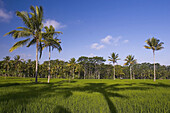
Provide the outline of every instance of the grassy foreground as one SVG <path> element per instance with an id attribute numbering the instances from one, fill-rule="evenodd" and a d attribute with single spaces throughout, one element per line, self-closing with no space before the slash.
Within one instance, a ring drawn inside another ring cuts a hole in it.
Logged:
<path id="1" fill-rule="evenodd" d="M 154 83 L 153 80 L 91 80 L 72 80 L 70 81 L 62 79 L 51 79 L 50 84 L 46 83 L 47 79 L 39 79 L 39 83 L 35 84 L 33 78 L 5 78 L 0 77 L 0 113 L 8 113 L 6 112 L 13 113 L 26 113 L 24 112 L 31 113 L 47 113 L 51 112 L 60 113 L 170 113 L 170 80 L 158 80 Z"/>

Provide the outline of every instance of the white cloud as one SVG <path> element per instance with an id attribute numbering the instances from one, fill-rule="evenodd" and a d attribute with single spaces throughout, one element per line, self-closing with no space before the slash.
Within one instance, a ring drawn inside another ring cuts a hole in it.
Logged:
<path id="1" fill-rule="evenodd" d="M 0 21 L 7 22 L 12 18 L 12 12 L 5 11 L 7 10 L 4 8 L 4 2 L 1 0 L 0 1 Z"/>
<path id="2" fill-rule="evenodd" d="M 110 44 L 112 39 L 112 36 L 109 35 L 105 37 L 106 38 L 101 39 L 101 42 L 106 44 Z"/>
<path id="3" fill-rule="evenodd" d="M 28 59 L 33 56 L 31 54 L 27 54 L 23 53 L 24 54 L 20 54 L 21 58 L 26 59 Z"/>
<path id="4" fill-rule="evenodd" d="M 89 56 L 90 57 L 94 57 L 95 56 L 92 52 Z"/>
<path id="5" fill-rule="evenodd" d="M 44 23 L 44 26 L 48 26 L 49 27 L 50 25 L 54 25 L 52 26 L 56 29 L 60 29 L 65 27 L 67 26 L 63 25 L 60 23 L 54 20 L 49 19 L 45 21 L 47 22 Z"/>
<path id="6" fill-rule="evenodd" d="M 130 41 L 128 40 L 124 40 L 123 43 L 128 43 Z"/>
<path id="7" fill-rule="evenodd" d="M 100 45 L 97 43 L 93 43 L 91 46 L 92 49 L 100 50 L 100 49 L 104 48 L 104 45 Z"/>
<path id="8" fill-rule="evenodd" d="M 118 45 L 120 40 L 120 39 L 123 37 L 119 36 L 115 38 L 113 38 L 113 42 L 114 46 L 117 46 Z"/>

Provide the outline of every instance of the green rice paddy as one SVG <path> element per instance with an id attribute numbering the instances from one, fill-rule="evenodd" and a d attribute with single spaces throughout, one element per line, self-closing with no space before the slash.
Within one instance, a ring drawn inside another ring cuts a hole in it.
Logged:
<path id="1" fill-rule="evenodd" d="M 170 113 L 170 80 L 158 80 L 154 83 L 153 80 L 109 80 L 103 79 L 97 80 L 93 79 L 85 80 L 77 80 L 55 79 L 51 79 L 50 83 L 48 84 L 46 79 L 39 78 L 39 83 L 34 83 L 34 78 L 12 78 L 10 77 L 5 79 L 5 78 L 0 77 L 0 113 L 48 113 L 52 112 L 57 113 Z"/>

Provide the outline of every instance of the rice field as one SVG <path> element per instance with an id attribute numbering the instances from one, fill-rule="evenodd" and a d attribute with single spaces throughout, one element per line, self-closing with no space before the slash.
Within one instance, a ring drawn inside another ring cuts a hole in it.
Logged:
<path id="1" fill-rule="evenodd" d="M 0 113 L 51 113 L 97 113 L 170 113 L 170 80 L 158 80 L 154 83 L 153 80 L 130 80 L 126 79 L 122 80 L 111 80 L 105 79 L 96 80 L 94 79 L 80 80 L 74 79 L 76 80 L 56 79 L 51 79 L 50 84 L 46 83 L 48 79 L 39 78 L 39 83 L 35 84 L 34 82 L 34 78 L 15 78 L 9 77 L 5 79 L 5 78 L 0 77 Z"/>

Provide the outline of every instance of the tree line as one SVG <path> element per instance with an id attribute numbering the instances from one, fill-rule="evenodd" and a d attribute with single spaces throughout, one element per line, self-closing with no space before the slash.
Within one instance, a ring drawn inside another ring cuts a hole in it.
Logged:
<path id="1" fill-rule="evenodd" d="M 123 66 L 119 65 L 105 64 L 106 59 L 102 57 L 94 56 L 96 57 L 90 57 L 82 56 L 77 59 L 73 58 L 72 58 L 68 61 L 58 60 L 60 59 L 52 60 L 50 62 L 51 62 L 50 77 L 53 78 L 77 79 L 131 79 L 153 79 L 154 77 L 154 64 L 146 63 L 134 63 L 130 65 L 125 65 Z M 31 59 L 27 60 L 21 59 L 19 55 L 16 55 L 13 60 L 8 56 L 4 57 L 4 60 L 0 61 L 0 76 L 22 77 L 35 77 L 36 75 L 35 76 L 36 61 L 31 61 Z M 158 63 L 155 64 L 156 72 L 156 78 L 159 79 L 170 79 L 170 66 L 161 65 Z M 48 78 L 49 73 L 49 61 L 45 61 L 43 63 L 38 65 L 38 77 L 43 78 Z M 131 69 L 128 68 L 131 66 Z M 133 57 L 135 56 L 130 56 Z"/>

